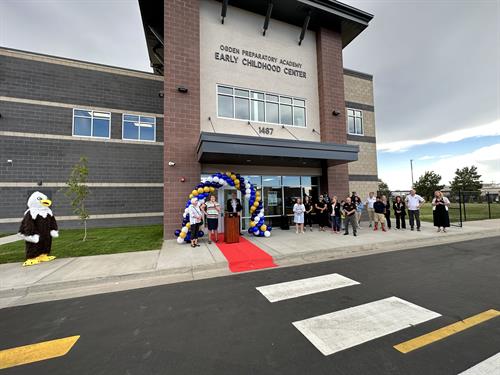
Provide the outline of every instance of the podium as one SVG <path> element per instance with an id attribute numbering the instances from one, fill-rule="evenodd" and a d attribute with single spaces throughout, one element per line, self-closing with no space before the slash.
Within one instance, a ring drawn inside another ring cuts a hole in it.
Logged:
<path id="1" fill-rule="evenodd" d="M 224 216 L 224 243 L 235 243 L 239 242 L 240 232 L 239 226 L 240 224 L 240 217 L 236 214 L 229 213 Z"/>

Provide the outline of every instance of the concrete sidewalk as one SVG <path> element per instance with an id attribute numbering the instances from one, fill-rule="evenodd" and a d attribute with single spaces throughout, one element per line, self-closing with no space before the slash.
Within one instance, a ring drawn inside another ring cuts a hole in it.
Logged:
<path id="1" fill-rule="evenodd" d="M 61 259 L 31 267 L 21 267 L 21 263 L 0 264 L 0 308 L 44 301 L 117 291 L 225 275 L 231 274 L 225 258 L 214 244 L 208 245 L 205 240 L 199 242 L 202 246 L 194 249 L 187 245 L 178 245 L 175 240 L 165 241 L 161 250 L 126 253 Z M 271 255 L 279 266 L 296 265 L 370 254 L 456 242 L 500 235 L 500 220 L 486 220 L 465 223 L 463 228 L 451 227 L 447 233 L 437 233 L 430 223 L 423 223 L 422 232 L 406 230 L 392 230 L 385 233 L 364 228 L 360 229 L 358 237 L 338 235 L 330 232 L 319 232 L 317 228 L 304 234 L 296 234 L 294 230 L 285 231 L 275 230 L 270 238 L 245 236 Z"/>

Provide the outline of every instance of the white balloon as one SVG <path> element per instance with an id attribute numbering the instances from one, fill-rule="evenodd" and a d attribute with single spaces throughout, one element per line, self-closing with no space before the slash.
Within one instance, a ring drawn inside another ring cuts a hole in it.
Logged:
<path id="1" fill-rule="evenodd" d="M 200 201 L 199 199 L 199 204 L 201 204 L 205 203 L 205 199 L 201 199 Z"/>
<path id="2" fill-rule="evenodd" d="M 183 218 L 186 218 L 187 214 L 188 213 L 183 213 Z"/>
<path id="3" fill-rule="evenodd" d="M 188 207 L 187 209 L 186 207 L 184 212 L 187 214 L 189 211 Z"/>
<path id="4" fill-rule="evenodd" d="M 245 198 L 248 199 L 249 199 L 251 195 L 249 194 L 245 194 Z"/>
<path id="5" fill-rule="evenodd" d="M 181 237 L 177 237 L 177 243 L 182 244 L 184 241 L 185 240 Z"/>
<path id="6" fill-rule="evenodd" d="M 207 179 L 208 182 L 212 182 L 213 180 L 212 176 L 209 176 Z"/>
<path id="7" fill-rule="evenodd" d="M 250 183 L 246 182 L 248 183 L 245 183 L 245 187 L 246 189 L 250 189 L 251 186 Z"/>
<path id="8" fill-rule="evenodd" d="M 221 180 L 220 183 L 224 186 L 226 186 L 228 184 L 226 180 Z"/>
<path id="9" fill-rule="evenodd" d="M 255 226 L 258 226 L 259 222 L 259 220 L 255 221 L 254 222 Z"/>
<path id="10" fill-rule="evenodd" d="M 256 236 L 258 236 L 260 233 L 260 231 L 255 231 L 254 234 Z"/>
<path id="11" fill-rule="evenodd" d="M 245 192 L 246 194 L 250 194 L 251 192 L 252 191 L 248 188 L 246 188 Z"/>
<path id="12" fill-rule="evenodd" d="M 185 226 L 181 229 L 182 232 L 187 233 L 189 229 Z"/>
<path id="13" fill-rule="evenodd" d="M 264 216 L 263 210 L 261 210 L 258 214 L 257 216 L 262 217 Z"/>
<path id="14" fill-rule="evenodd" d="M 267 230 L 264 232 L 264 236 L 266 237 L 270 237 L 271 233 L 271 232 Z"/>
<path id="15" fill-rule="evenodd" d="M 219 177 L 215 176 L 214 176 L 212 181 L 216 183 L 220 182 L 219 181 Z"/>

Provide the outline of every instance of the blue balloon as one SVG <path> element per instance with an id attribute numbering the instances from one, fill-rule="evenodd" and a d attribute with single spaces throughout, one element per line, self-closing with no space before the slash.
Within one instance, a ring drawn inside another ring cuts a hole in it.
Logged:
<path id="1" fill-rule="evenodd" d="M 181 231 L 178 229 L 177 230 L 176 229 L 174 233 L 176 237 L 178 237 Z"/>
<path id="2" fill-rule="evenodd" d="M 198 237 L 203 237 L 204 236 L 204 232 L 200 230 L 198 233 Z"/>
<path id="3" fill-rule="evenodd" d="M 268 226 L 267 229 L 269 231 L 273 230 L 272 229 L 272 227 Z"/>

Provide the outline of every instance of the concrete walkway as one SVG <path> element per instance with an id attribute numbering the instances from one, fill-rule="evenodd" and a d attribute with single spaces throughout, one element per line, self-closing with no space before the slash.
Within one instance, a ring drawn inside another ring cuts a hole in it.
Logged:
<path id="1" fill-rule="evenodd" d="M 0 237 L 0 245 L 6 244 L 8 243 L 15 242 L 21 240 L 21 238 L 16 234 L 7 236 L 4 237 Z"/>
<path id="2" fill-rule="evenodd" d="M 187 245 L 178 245 L 175 240 L 165 241 L 161 250 L 147 251 L 61 259 L 31 267 L 21 267 L 21 263 L 0 264 L 0 308 L 44 301 L 117 291 L 225 275 L 231 274 L 225 258 L 214 244 L 208 245 L 205 240 L 200 241 L 201 247 L 194 249 Z M 451 227 L 447 233 L 437 233 L 430 223 L 424 223 L 421 232 L 406 230 L 392 230 L 385 233 L 364 228 L 360 229 L 358 237 L 338 235 L 327 232 L 319 232 L 317 228 L 304 234 L 296 234 L 294 230 L 285 231 L 275 230 L 270 238 L 246 237 L 271 255 L 279 266 L 288 266 L 405 249 L 429 246 L 495 236 L 500 236 L 500 220 L 485 220 L 465 223 L 463 228 Z"/>

